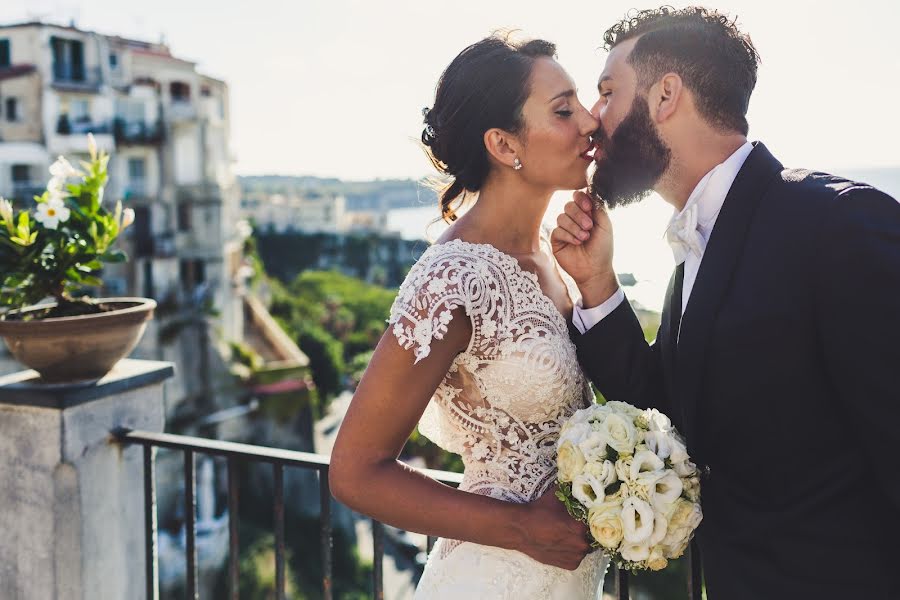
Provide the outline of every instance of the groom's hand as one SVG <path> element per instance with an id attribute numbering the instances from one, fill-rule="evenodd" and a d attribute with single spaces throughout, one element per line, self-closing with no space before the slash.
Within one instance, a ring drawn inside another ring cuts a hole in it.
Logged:
<path id="1" fill-rule="evenodd" d="M 551 240 L 553 252 L 561 267 L 574 279 L 581 293 L 583 306 L 587 308 L 601 304 L 615 293 L 619 286 L 612 264 L 613 252 L 613 234 L 610 219 L 602 203 L 595 204 L 587 194 L 581 191 L 576 191 L 573 196 L 573 200 L 567 203 L 563 212 L 557 219 L 557 226 L 552 233 Z"/>

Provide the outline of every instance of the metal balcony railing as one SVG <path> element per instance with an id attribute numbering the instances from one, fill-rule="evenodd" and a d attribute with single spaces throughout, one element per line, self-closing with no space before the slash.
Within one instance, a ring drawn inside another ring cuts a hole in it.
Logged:
<path id="1" fill-rule="evenodd" d="M 228 483 L 229 557 L 228 575 L 230 600 L 238 600 L 239 581 L 238 560 L 239 537 L 238 520 L 239 506 L 237 468 L 239 462 L 270 463 L 273 469 L 274 485 L 273 514 L 275 544 L 276 600 L 285 600 L 285 525 L 284 468 L 312 469 L 318 473 L 321 518 L 320 535 L 320 548 L 323 570 L 321 585 L 324 600 L 333 600 L 332 571 L 332 551 L 331 496 L 328 477 L 330 457 L 324 455 L 187 436 L 120 429 L 112 432 L 121 444 L 141 444 L 144 448 L 145 548 L 146 600 L 158 600 L 158 576 L 156 490 L 153 449 L 159 447 L 183 451 L 184 461 L 183 477 L 185 493 L 187 598 L 198 599 L 198 580 L 196 538 L 195 454 L 223 457 L 227 460 Z M 383 564 L 385 532 L 383 524 L 373 519 L 372 526 L 374 552 L 373 569 L 373 597 L 377 600 L 384 600 Z M 689 600 L 702 600 L 700 563 L 691 559 L 694 549 L 693 544 L 688 553 L 689 574 L 687 588 Z M 629 574 L 612 566 L 610 572 L 614 574 L 617 600 L 629 600 Z M 445 471 L 422 470 L 425 474 L 443 483 L 458 485 L 462 482 L 462 475 Z M 431 552 L 436 538 L 428 536 L 427 551 Z"/>
<path id="2" fill-rule="evenodd" d="M 113 120 L 113 134 L 117 145 L 156 145 L 161 144 L 164 140 L 164 129 L 160 120 L 154 123 L 142 121 L 133 121 L 118 117 Z"/>

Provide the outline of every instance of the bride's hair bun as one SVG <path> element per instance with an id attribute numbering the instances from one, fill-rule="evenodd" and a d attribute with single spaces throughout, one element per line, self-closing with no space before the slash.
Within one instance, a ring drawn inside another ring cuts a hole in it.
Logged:
<path id="1" fill-rule="evenodd" d="M 434 106 L 422 110 L 424 126 L 421 141 L 434 167 L 451 178 L 450 184 L 440 192 L 441 215 L 447 223 L 456 219 L 454 202 L 464 200 L 466 194 L 479 191 L 488 174 L 490 165 L 483 139 L 486 131 L 495 127 L 516 134 L 523 128 L 522 108 L 529 94 L 531 70 L 536 59 L 542 57 L 555 57 L 555 44 L 542 40 L 512 42 L 508 34 L 494 34 L 466 48 L 454 59 L 441 76 L 437 85 Z"/>

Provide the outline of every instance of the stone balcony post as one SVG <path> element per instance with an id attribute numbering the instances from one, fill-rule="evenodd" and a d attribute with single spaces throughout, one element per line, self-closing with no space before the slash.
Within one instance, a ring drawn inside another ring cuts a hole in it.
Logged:
<path id="1" fill-rule="evenodd" d="M 143 449 L 139 446 L 122 447 L 113 440 L 110 431 L 119 427 L 161 432 L 164 427 L 163 382 L 174 374 L 171 363 L 124 359 L 104 378 L 88 385 L 40 384 L 35 371 L 24 371 L 0 378 L 0 597 L 21 600 L 114 600 L 144 598 L 145 592 Z"/>

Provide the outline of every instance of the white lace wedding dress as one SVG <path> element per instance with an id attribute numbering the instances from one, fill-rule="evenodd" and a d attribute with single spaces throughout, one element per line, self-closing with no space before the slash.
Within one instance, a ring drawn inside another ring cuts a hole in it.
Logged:
<path id="1" fill-rule="evenodd" d="M 555 446 L 561 425 L 572 413 L 592 401 L 592 393 L 580 369 L 564 317 L 539 286 L 537 276 L 522 269 L 517 260 L 489 245 L 454 240 L 430 247 L 411 269 L 392 307 L 389 323 L 401 346 L 414 350 L 417 362 L 428 357 L 431 341 L 443 337 L 455 308 L 462 307 L 472 323 L 473 334 L 467 349 L 457 356 L 420 420 L 419 431 L 444 449 L 461 455 L 466 468 L 460 489 L 520 504 L 537 499 L 556 479 Z M 545 565 L 520 552 L 441 538 L 436 542 L 416 591 L 416 599 L 592 600 L 600 596 L 607 562 L 598 551 L 587 556 L 575 572 Z M 578 291 L 569 277 L 558 268 L 572 298 Z"/>

